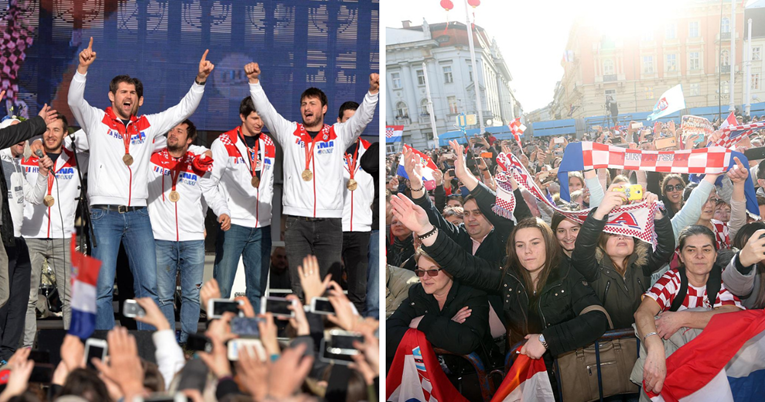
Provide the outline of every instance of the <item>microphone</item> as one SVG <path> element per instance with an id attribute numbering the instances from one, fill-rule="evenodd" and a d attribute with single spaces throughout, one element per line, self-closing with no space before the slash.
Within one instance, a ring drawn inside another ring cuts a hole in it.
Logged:
<path id="1" fill-rule="evenodd" d="M 35 155 L 39 158 L 42 159 L 44 156 L 42 151 L 38 149 L 38 150 L 35 151 Z"/>

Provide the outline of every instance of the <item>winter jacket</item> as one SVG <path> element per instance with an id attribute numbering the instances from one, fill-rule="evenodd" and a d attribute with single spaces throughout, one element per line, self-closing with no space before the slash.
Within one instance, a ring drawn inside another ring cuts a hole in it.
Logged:
<path id="1" fill-rule="evenodd" d="M 548 351 L 552 357 L 589 345 L 601 336 L 607 329 L 606 315 L 598 311 L 592 311 L 582 315 L 578 314 L 587 307 L 600 304 L 595 293 L 578 271 L 570 267 L 567 259 L 560 255 L 558 263 L 554 265 L 545 285 L 539 294 L 538 314 L 541 318 L 544 337 L 549 346 Z M 529 333 L 528 324 L 529 294 L 517 270 L 522 268 L 511 267 L 506 269 L 498 265 L 473 256 L 460 247 L 455 247 L 454 242 L 440 229 L 435 242 L 432 246 L 423 246 L 424 250 L 432 257 L 435 262 L 455 278 L 465 285 L 471 286 L 490 292 L 500 293 L 503 300 L 502 313 L 508 333 L 509 346 L 523 339 Z"/>
<path id="2" fill-rule="evenodd" d="M 608 312 L 616 328 L 629 328 L 634 322 L 634 314 L 641 302 L 642 296 L 651 286 L 651 274 L 669 262 L 675 248 L 674 236 L 670 217 L 665 214 L 662 219 L 655 221 L 655 229 L 658 237 L 656 250 L 652 251 L 650 244 L 635 240 L 635 251 L 628 260 L 624 276 L 620 275 L 610 259 L 598 245 L 607 217 L 601 220 L 595 219 L 593 210 L 583 224 L 577 237 L 576 244 L 571 259 L 572 266 L 581 273 L 591 285 L 599 299 Z"/>
<path id="3" fill-rule="evenodd" d="M 427 339 L 434 348 L 441 348 L 453 353 L 462 355 L 471 353 L 478 350 L 483 345 L 493 345 L 489 332 L 489 307 L 485 292 L 463 285 L 458 280 L 454 280 L 443 308 L 439 309 L 438 303 L 434 296 L 427 294 L 421 284 L 416 284 L 409 289 L 409 295 L 386 322 L 387 354 L 388 360 L 392 361 L 401 340 L 408 329 L 412 319 L 423 315 L 417 329 L 425 334 Z M 466 305 L 473 311 L 463 324 L 452 321 L 452 317 Z M 486 356 L 481 351 L 479 355 Z"/>
<path id="4" fill-rule="evenodd" d="M 404 263 L 414 255 L 415 251 L 413 243 L 413 238 L 411 235 L 406 237 L 404 240 L 401 240 L 391 234 L 389 229 L 388 233 L 386 254 L 388 263 L 391 265 L 398 267 L 402 267 Z"/>

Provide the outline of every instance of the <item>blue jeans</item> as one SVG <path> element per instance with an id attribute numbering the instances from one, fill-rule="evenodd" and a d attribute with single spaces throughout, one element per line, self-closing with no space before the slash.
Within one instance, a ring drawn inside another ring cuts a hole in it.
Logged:
<path id="1" fill-rule="evenodd" d="M 114 327 L 113 290 L 115 280 L 117 259 L 120 243 L 124 245 L 133 277 L 135 298 L 150 297 L 157 303 L 157 276 L 155 247 L 152 229 L 147 209 L 143 208 L 138 210 L 121 213 L 92 206 L 90 215 L 95 242 L 92 248 L 92 256 L 102 262 L 97 283 L 97 303 L 96 330 L 110 330 Z M 154 330 L 153 326 L 138 322 L 136 327 L 140 330 Z"/>
<path id="2" fill-rule="evenodd" d="M 174 333 L 175 331 L 174 297 L 176 286 L 176 275 L 180 269 L 181 281 L 182 302 L 180 310 L 180 319 L 182 331 L 180 338 L 181 343 L 186 343 L 189 334 L 195 334 L 197 331 L 200 313 L 200 290 L 203 282 L 205 258 L 204 240 L 186 241 L 173 241 L 155 240 L 159 307 L 171 325 Z"/>
<path id="3" fill-rule="evenodd" d="M 370 317 L 379 318 L 379 234 L 379 230 L 372 230 L 371 233 L 369 243 L 369 260 L 367 278 L 367 286 L 366 307 L 365 316 Z"/>
<path id="4" fill-rule="evenodd" d="M 240 257 L 242 257 L 244 268 L 246 284 L 246 295 L 256 312 L 260 313 L 260 299 L 264 295 L 267 284 L 268 269 L 270 264 L 271 240 L 270 226 L 258 228 L 252 228 L 231 224 L 231 228 L 227 231 L 219 230 L 216 242 L 216 254 L 213 275 L 219 285 L 221 297 L 226 298 L 230 297 Z"/>

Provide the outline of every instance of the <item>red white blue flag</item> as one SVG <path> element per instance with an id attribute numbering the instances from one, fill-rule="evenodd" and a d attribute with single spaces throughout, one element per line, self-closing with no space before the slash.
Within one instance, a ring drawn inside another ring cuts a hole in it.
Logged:
<path id="1" fill-rule="evenodd" d="M 72 272 L 71 271 L 72 285 L 71 304 L 72 314 L 70 326 L 68 333 L 77 336 L 82 339 L 88 339 L 95 329 L 96 315 L 97 282 L 101 265 L 101 261 L 85 255 L 75 250 L 74 247 L 75 242 L 73 236 L 71 248 L 71 252 Z"/>

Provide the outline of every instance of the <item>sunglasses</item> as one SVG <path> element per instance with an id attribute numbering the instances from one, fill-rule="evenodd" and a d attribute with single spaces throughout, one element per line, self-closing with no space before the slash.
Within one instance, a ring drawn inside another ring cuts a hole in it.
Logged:
<path id="1" fill-rule="evenodd" d="M 724 200 L 720 198 L 711 198 L 707 200 L 707 204 L 708 203 L 712 202 L 716 204 L 722 202 L 724 202 Z"/>
<path id="2" fill-rule="evenodd" d="M 681 184 L 680 184 L 673 185 L 668 185 L 664 187 L 665 192 L 682 191 L 685 187 L 685 186 Z"/>
<path id="3" fill-rule="evenodd" d="M 438 267 L 438 269 L 427 270 L 415 269 L 414 271 L 417 277 L 424 277 L 427 272 L 427 276 L 433 277 L 437 276 L 442 269 Z"/>

